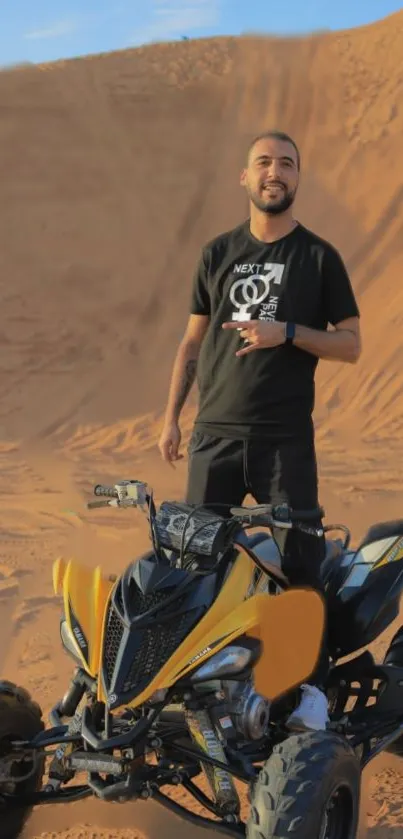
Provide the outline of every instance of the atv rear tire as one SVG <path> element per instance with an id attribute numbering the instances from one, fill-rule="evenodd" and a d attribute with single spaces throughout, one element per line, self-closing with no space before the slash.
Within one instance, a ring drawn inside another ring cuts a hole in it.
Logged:
<path id="1" fill-rule="evenodd" d="M 0 681 L 0 767 L 1 757 L 7 755 L 8 743 L 14 740 L 30 740 L 41 732 L 45 727 L 42 718 L 42 712 L 38 704 L 32 700 L 27 690 L 7 681 Z M 36 765 L 32 774 L 19 782 L 12 784 L 14 790 L 0 780 L 0 831 L 1 839 L 15 839 L 19 836 L 33 808 L 29 806 L 22 806 L 17 809 L 7 809 L 7 804 L 1 801 L 1 792 L 12 792 L 22 797 L 41 788 L 44 769 L 44 759 L 38 756 Z M 34 766 L 33 762 L 16 763 L 12 767 L 13 777 L 26 776 Z"/>
<path id="2" fill-rule="evenodd" d="M 271 756 L 260 773 L 252 792 L 251 810 L 246 833 L 247 839 L 326 839 L 356 839 L 358 827 L 361 771 L 359 763 L 353 751 L 344 739 L 330 732 L 310 732 L 291 736 L 281 744 L 275 747 Z"/>

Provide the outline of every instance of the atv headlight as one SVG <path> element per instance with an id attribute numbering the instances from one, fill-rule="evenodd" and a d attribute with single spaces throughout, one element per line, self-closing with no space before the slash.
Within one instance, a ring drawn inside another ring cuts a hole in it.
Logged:
<path id="1" fill-rule="evenodd" d="M 75 661 L 81 665 L 82 661 L 80 656 L 78 652 L 77 645 L 74 637 L 68 626 L 66 619 L 62 619 L 60 625 L 60 630 L 61 642 L 67 653 L 73 657 Z"/>
<path id="2" fill-rule="evenodd" d="M 224 678 L 236 675 L 242 672 L 251 662 L 255 655 L 254 651 L 245 647 L 237 646 L 228 646 L 209 659 L 209 661 L 199 667 L 190 677 L 191 682 L 196 683 L 218 678 Z"/>

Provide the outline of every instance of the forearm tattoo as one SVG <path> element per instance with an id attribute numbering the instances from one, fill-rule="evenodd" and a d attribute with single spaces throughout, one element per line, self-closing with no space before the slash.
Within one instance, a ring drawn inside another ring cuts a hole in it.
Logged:
<path id="1" fill-rule="evenodd" d="M 196 359 L 190 359 L 186 364 L 183 376 L 175 405 L 176 411 L 180 411 L 183 407 L 193 384 L 196 375 L 197 361 Z"/>

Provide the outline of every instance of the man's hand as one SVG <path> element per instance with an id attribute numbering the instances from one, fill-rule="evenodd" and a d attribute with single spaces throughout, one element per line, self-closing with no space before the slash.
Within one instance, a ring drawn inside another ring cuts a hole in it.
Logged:
<path id="1" fill-rule="evenodd" d="M 284 323 L 275 321 L 248 320 L 250 321 L 241 321 L 227 322 L 222 324 L 222 329 L 240 330 L 240 336 L 244 339 L 247 346 L 237 351 L 235 356 L 242 356 L 252 352 L 258 349 L 277 347 L 285 343 L 285 338 Z"/>
<path id="2" fill-rule="evenodd" d="M 181 432 L 178 423 L 172 422 L 164 426 L 162 433 L 160 437 L 158 446 L 164 461 L 168 463 L 174 468 L 174 462 L 183 459 L 183 455 L 179 454 L 179 449 L 181 441 Z"/>

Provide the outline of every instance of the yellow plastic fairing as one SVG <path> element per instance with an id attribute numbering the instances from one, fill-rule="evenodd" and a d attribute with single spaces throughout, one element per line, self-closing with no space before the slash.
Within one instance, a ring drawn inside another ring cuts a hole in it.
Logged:
<path id="1" fill-rule="evenodd" d="M 163 667 L 145 691 L 131 703 L 132 707 L 139 706 L 157 690 L 168 687 L 206 661 L 242 634 L 246 633 L 262 642 L 263 652 L 254 670 L 255 686 L 257 692 L 272 700 L 306 680 L 314 670 L 318 659 L 324 626 L 324 605 L 321 596 L 315 592 L 301 589 L 285 592 L 275 597 L 267 594 L 258 594 L 245 601 L 215 624 L 202 627 L 209 615 L 204 618 Z"/>
<path id="2" fill-rule="evenodd" d="M 76 560 L 65 561 L 60 559 L 55 562 L 53 569 L 53 580 L 55 592 L 63 594 L 65 617 L 69 628 L 77 644 L 77 651 L 82 661 L 83 666 L 92 676 L 96 676 L 99 670 L 102 628 L 106 606 L 114 582 L 102 574 L 100 566 L 92 570 Z"/>
<path id="3" fill-rule="evenodd" d="M 274 597 L 268 597 L 265 603 L 261 596 L 256 603 L 258 632 L 249 633 L 261 640 L 263 647 L 263 652 L 254 670 L 254 679 L 256 691 L 267 698 L 273 700 L 307 680 L 315 669 L 319 656 L 325 621 L 325 606 L 321 595 L 311 590 L 293 589 Z"/>

